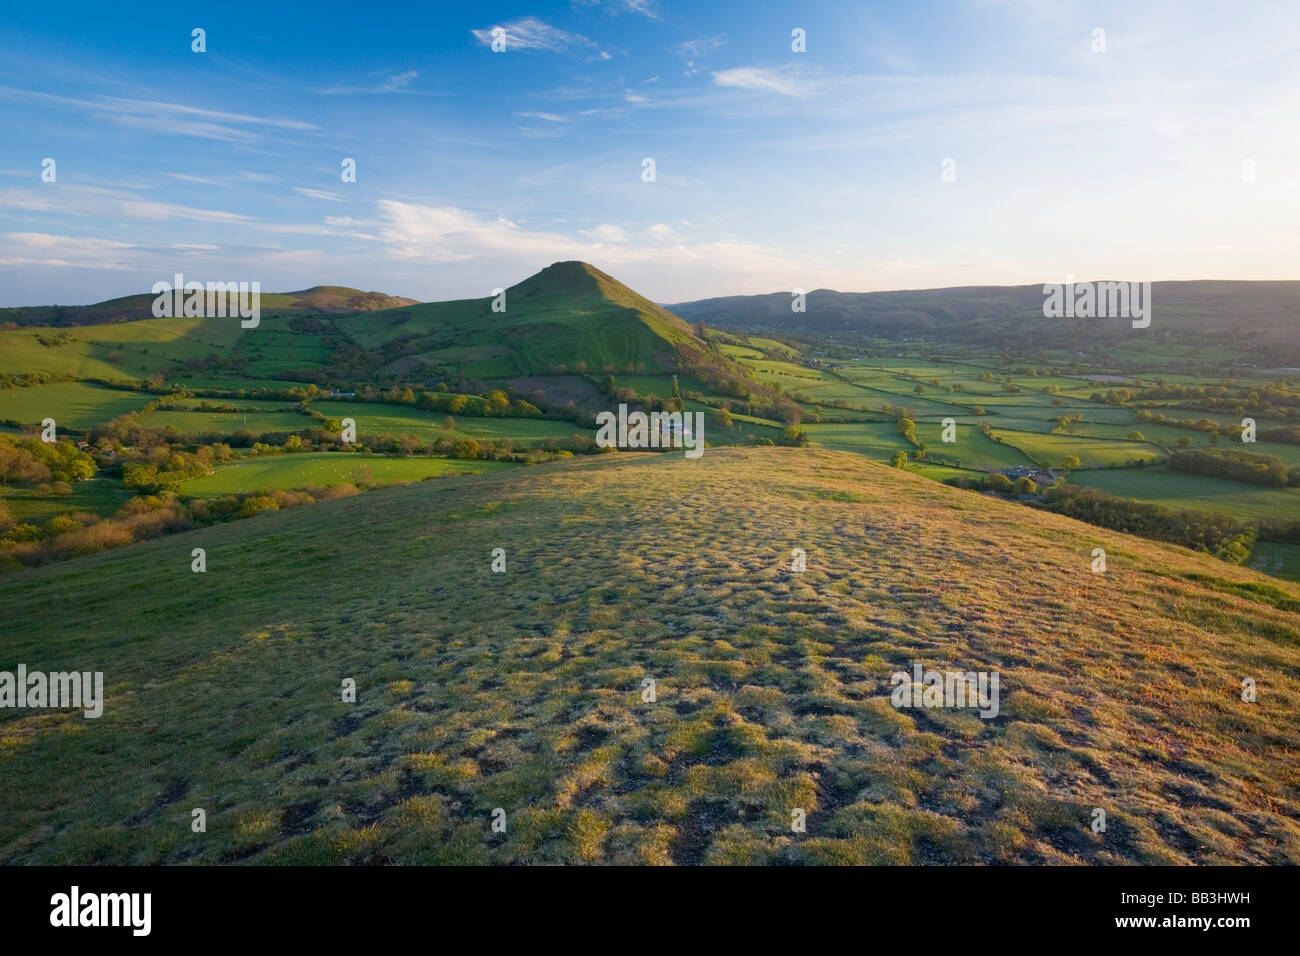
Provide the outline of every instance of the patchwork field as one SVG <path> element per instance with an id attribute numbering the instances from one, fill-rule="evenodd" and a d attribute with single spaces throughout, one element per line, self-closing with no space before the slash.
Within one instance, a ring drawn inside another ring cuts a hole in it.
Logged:
<path id="1" fill-rule="evenodd" d="M 0 655 L 40 670 L 102 669 L 108 697 L 102 718 L 8 710 L 0 718 L 0 861 L 7 863 L 1300 863 L 1299 587 L 1193 554 L 948 487 L 841 452 L 771 448 L 712 450 L 702 458 L 617 455 L 412 485 L 234 521 L 0 579 L 0 604 L 10 612 Z M 890 704 L 891 675 L 914 665 L 999 673 L 1000 713 L 988 721 L 965 709 L 901 710 Z M 1108 574 L 1089 573 L 1090 550 L 1107 548 Z M 807 549 L 807 571 L 789 572 L 791 548 Z M 1258 702 L 1241 702 L 1242 676 L 1258 681 Z M 207 550 L 207 573 L 190 572 L 191 548 Z M 1093 807 L 1107 809 L 1107 833 L 1090 832 Z M 190 832 L 193 807 L 206 809 L 207 833 Z M 357 702 L 341 702 L 343 680 L 356 680 Z M 505 572 L 490 570 L 496 547 L 508 555 Z M 807 832 L 791 832 L 794 811 L 806 813 Z M 508 822 L 504 834 L 490 827 L 497 807 Z"/>

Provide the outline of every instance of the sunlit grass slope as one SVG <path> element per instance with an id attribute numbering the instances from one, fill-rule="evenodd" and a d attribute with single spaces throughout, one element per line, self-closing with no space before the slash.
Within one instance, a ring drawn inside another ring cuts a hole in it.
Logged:
<path id="1" fill-rule="evenodd" d="M 1300 588 L 1219 561 L 949 487 L 841 452 L 778 448 L 709 449 L 703 457 L 614 455 L 390 489 L 220 525 L 17 574 L 0 581 L 0 668 L 103 670 L 109 698 L 101 720 L 48 711 L 0 711 L 0 862 L 612 863 L 1300 863 Z M 890 675 L 913 665 L 1001 674 L 1001 712 L 992 721 L 958 710 L 896 710 L 889 701 Z M 1092 548 L 1107 549 L 1108 573 L 1091 574 Z M 788 571 L 792 548 L 807 550 L 807 572 Z M 206 548 L 207 573 L 190 572 L 193 547 Z M 339 700 L 344 678 L 357 681 L 358 703 Z M 207 833 L 191 832 L 192 809 L 206 809 Z M 1241 701 L 1242 679 L 1256 681 L 1258 701 Z M 1091 832 L 1094 807 L 1106 810 L 1107 831 Z M 506 571 L 491 572 L 492 548 L 505 549 Z M 794 810 L 807 812 L 807 832 L 791 832 Z M 505 811 L 505 833 L 491 830 L 494 809 Z M 656 701 L 643 701 L 644 679 L 656 681 Z"/>

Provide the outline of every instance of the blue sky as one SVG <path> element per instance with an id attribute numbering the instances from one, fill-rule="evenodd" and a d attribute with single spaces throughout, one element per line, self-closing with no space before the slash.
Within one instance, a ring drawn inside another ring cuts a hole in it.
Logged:
<path id="1" fill-rule="evenodd" d="M 1086 279 L 1297 278 L 1300 238 L 1300 5 L 1289 3 L 1087 3 L 999 0 L 941 3 L 679 3 L 668 0 L 577 0 L 554 4 L 316 3 L 310 10 L 272 3 L 5 4 L 0 24 L 0 305 L 90 302 L 144 290 L 179 271 L 198 281 L 260 281 L 267 292 L 334 283 L 428 299 L 484 296 L 560 259 L 586 259 L 658 301 L 825 286 L 851 291 Z M 356 159 L 357 182 L 341 181 L 341 160 Z M 193 27 L 206 30 L 206 53 L 191 52 Z M 505 30 L 506 52 L 490 50 L 492 28 Z M 806 53 L 791 51 L 792 29 L 806 31 Z M 56 181 L 41 181 L 44 158 L 55 159 Z M 655 182 L 641 181 L 644 158 L 655 159 Z"/>

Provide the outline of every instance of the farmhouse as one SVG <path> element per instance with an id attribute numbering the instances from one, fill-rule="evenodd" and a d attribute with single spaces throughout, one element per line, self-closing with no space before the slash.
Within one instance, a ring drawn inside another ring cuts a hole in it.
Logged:
<path id="1" fill-rule="evenodd" d="M 1023 477 L 1028 478 L 1037 485 L 1051 484 L 1056 481 L 1058 477 L 1053 469 L 1046 470 L 1031 468 L 1027 466 L 1016 466 L 1011 468 L 1003 469 L 1001 473 L 1014 482 Z"/>

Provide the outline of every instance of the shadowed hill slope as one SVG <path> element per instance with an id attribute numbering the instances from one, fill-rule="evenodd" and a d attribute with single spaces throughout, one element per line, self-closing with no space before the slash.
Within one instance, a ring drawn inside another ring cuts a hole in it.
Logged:
<path id="1" fill-rule="evenodd" d="M 60 711 L 0 711 L 0 862 L 697 862 L 894 863 L 977 862 L 1300 863 L 1300 588 L 1191 553 L 954 489 L 834 451 L 712 448 L 697 462 L 674 455 L 618 455 L 382 491 L 181 534 L 0 580 L 0 668 L 103 670 L 108 701 L 98 721 Z M 1000 673 L 1000 712 L 991 721 L 959 709 L 899 710 L 890 704 L 890 674 L 913 666 Z M 1092 548 L 1108 550 L 1108 573 L 1090 573 Z M 207 573 L 190 572 L 191 548 L 207 549 Z M 788 571 L 792 548 L 807 550 L 807 571 Z M 191 809 L 206 809 L 207 833 L 190 832 Z M 356 680 L 358 703 L 340 702 L 340 683 Z M 1241 701 L 1242 678 L 1256 681 L 1258 702 Z M 1094 807 L 1106 810 L 1107 831 L 1091 832 Z M 506 571 L 491 572 L 492 548 L 505 549 Z M 508 831 L 492 833 L 491 814 L 504 808 Z M 807 812 L 807 833 L 790 831 L 796 809 Z"/>

